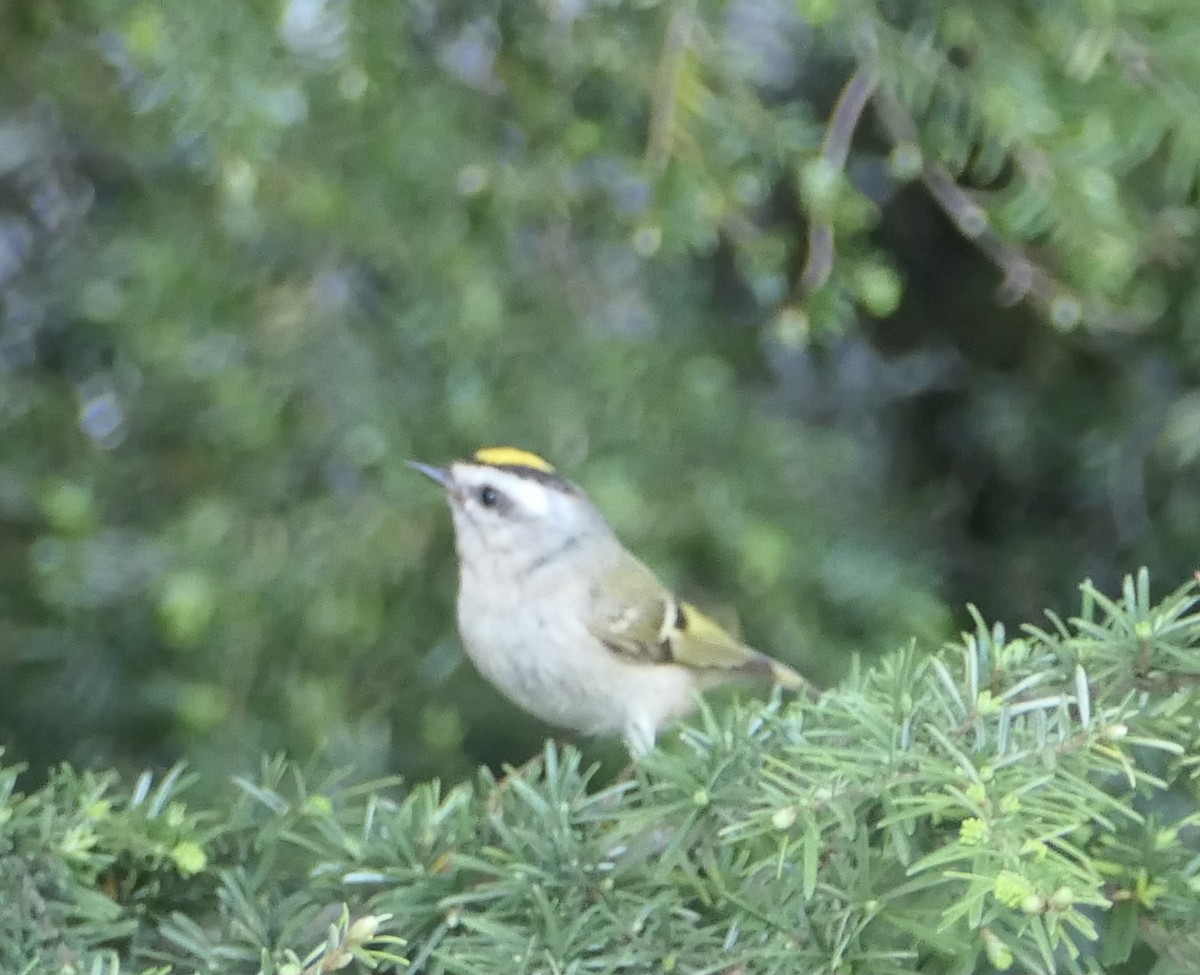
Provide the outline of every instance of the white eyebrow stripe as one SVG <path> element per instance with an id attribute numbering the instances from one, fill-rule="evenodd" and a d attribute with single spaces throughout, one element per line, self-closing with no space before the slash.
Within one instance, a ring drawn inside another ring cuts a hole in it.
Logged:
<path id="1" fill-rule="evenodd" d="M 550 487 L 534 479 L 521 476 L 511 471 L 475 465 L 464 465 L 460 476 L 463 483 L 475 488 L 488 484 L 493 486 L 509 498 L 516 507 L 535 516 L 546 515 L 550 509 Z"/>
<path id="2" fill-rule="evenodd" d="M 549 512 L 550 501 L 547 487 L 541 483 L 504 471 L 496 471 L 496 485 L 499 490 L 508 495 L 516 506 L 535 515 L 543 515 Z"/>

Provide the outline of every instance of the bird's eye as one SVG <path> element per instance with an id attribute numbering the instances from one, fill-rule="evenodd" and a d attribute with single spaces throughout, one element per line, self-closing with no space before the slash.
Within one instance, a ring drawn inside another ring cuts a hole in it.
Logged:
<path id="1" fill-rule="evenodd" d="M 484 485 L 479 492 L 479 499 L 481 504 L 485 507 L 490 508 L 495 506 L 499 499 L 498 491 L 489 485 Z"/>

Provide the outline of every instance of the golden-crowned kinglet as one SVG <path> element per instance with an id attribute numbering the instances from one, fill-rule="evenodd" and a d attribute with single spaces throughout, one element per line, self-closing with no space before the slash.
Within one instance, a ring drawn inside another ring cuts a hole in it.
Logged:
<path id="1" fill-rule="evenodd" d="M 413 462 L 413 466 L 444 488 L 452 511 L 460 573 L 457 617 L 465 649 L 480 672 L 515 704 L 548 722 L 590 734 L 621 734 L 634 756 L 651 749 L 659 729 L 692 709 L 698 691 L 745 676 L 761 676 L 795 690 L 809 686 L 797 672 L 738 641 L 692 605 L 677 599 L 642 562 L 624 548 L 587 496 L 537 455 L 511 447 L 493 447 L 444 468 Z"/>

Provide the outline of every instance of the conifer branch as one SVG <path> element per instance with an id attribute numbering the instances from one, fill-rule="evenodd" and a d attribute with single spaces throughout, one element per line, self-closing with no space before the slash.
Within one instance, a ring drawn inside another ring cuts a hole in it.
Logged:
<path id="1" fill-rule="evenodd" d="M 1096 300 L 1086 301 L 1034 259 L 1026 249 L 1005 241 L 990 225 L 986 210 L 969 191 L 961 187 L 944 164 L 926 156 L 922 160 L 920 179 L 932 198 L 962 234 L 979 248 L 980 252 L 998 268 L 1003 276 L 997 296 L 1003 305 L 1014 305 L 1027 300 L 1062 327 L 1070 327 L 1086 317 L 1091 324 L 1105 328 L 1122 328 L 1134 323 L 1134 318 Z M 874 100 L 878 116 L 895 145 L 919 146 L 919 132 L 915 121 L 898 99 L 881 89 L 876 92 Z"/>
<path id="2" fill-rule="evenodd" d="M 1045 975 L 1089 971 L 1099 953 L 1113 966 L 1137 951 L 1165 959 L 1180 957 L 1194 910 L 1193 856 L 1180 834 L 1200 824 L 1193 756 L 1200 747 L 1200 695 L 1188 681 L 1141 685 L 1147 674 L 1195 678 L 1200 634 L 1198 587 L 1193 581 L 1155 604 L 1144 572 L 1113 598 L 1085 585 L 1079 617 L 1012 637 L 977 618 L 976 631 L 930 657 L 906 648 L 815 700 L 757 703 L 718 714 L 708 710 L 640 762 L 636 781 L 597 791 L 577 752 L 548 744 L 539 759 L 498 782 L 489 775 L 447 791 L 428 783 L 398 797 L 392 783 L 310 785 L 294 765 L 275 759 L 223 797 L 203 794 L 196 780 L 172 772 L 152 790 L 144 779 L 124 798 L 113 777 L 80 777 L 65 769 L 28 797 L 11 791 L 14 770 L 0 768 L 1 893 L 17 912 L 0 931 L 0 971 L 58 971 L 68 951 L 75 969 L 130 974 L 158 964 L 169 970 L 316 975 L 349 967 L 404 969 L 399 944 L 411 946 L 409 971 L 461 975 L 517 969 L 550 972 L 584 964 L 596 969 L 710 971 L 715 957 L 725 969 L 758 973 L 829 972 L 849 967 L 899 975 L 926 963 L 934 970 L 974 971 L 985 957 L 993 968 Z M 116 863 L 125 880 L 111 889 L 99 878 Z M 320 944 L 302 958 L 290 946 Z"/>

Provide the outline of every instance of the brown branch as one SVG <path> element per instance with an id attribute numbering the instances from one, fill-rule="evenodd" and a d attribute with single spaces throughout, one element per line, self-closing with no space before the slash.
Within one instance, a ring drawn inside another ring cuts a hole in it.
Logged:
<path id="1" fill-rule="evenodd" d="M 1132 315 L 1120 313 L 1110 306 L 1093 303 L 1088 307 L 1082 298 L 1033 259 L 1026 250 L 1006 241 L 991 227 L 986 211 L 970 192 L 960 187 L 946 166 L 924 158 L 920 178 L 930 195 L 965 237 L 974 242 L 981 252 L 1001 271 L 1003 277 L 998 293 L 1000 302 L 1009 306 L 1025 300 L 1033 301 L 1053 320 L 1066 328 L 1087 316 L 1093 324 L 1111 327 L 1124 327 L 1135 321 Z M 881 89 L 873 95 L 877 115 L 894 144 L 920 145 L 916 122 L 899 102 Z"/>
<path id="2" fill-rule="evenodd" d="M 861 67 L 850 77 L 834 107 L 822 146 L 821 158 L 829 165 L 839 170 L 844 168 L 853 138 L 863 112 L 875 89 L 876 83 L 874 72 Z M 808 255 L 799 283 L 804 291 L 810 293 L 824 285 L 832 272 L 834 260 L 834 233 L 831 219 L 826 217 L 810 223 L 808 238 Z"/>

